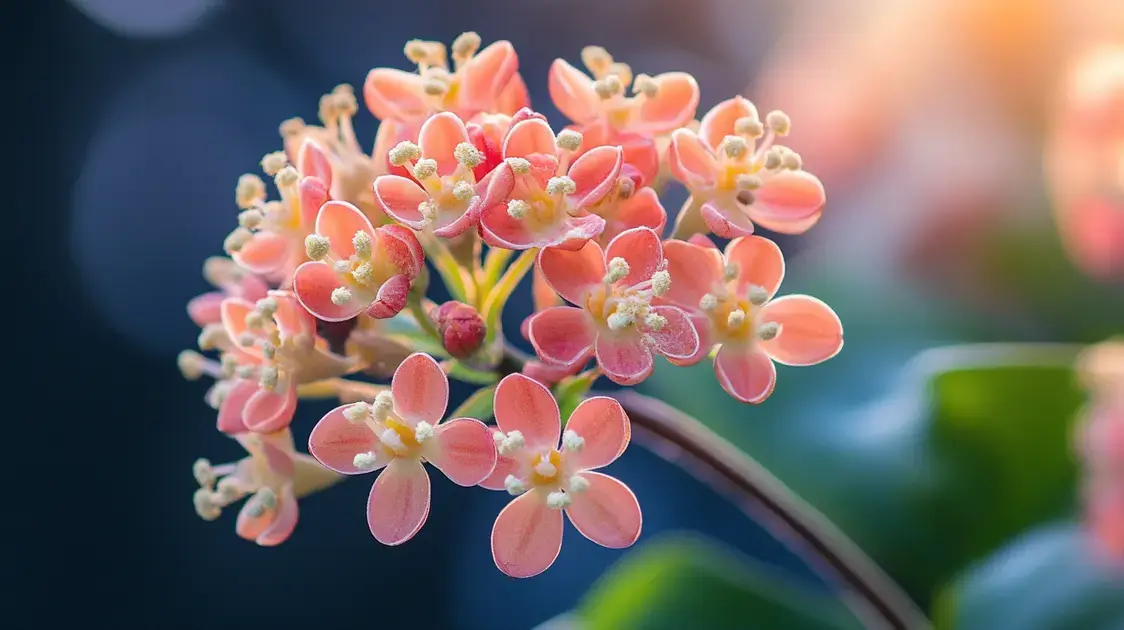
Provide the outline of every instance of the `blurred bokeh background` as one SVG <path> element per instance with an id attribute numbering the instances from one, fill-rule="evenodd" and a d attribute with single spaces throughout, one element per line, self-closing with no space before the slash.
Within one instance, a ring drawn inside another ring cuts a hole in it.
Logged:
<path id="1" fill-rule="evenodd" d="M 1123 579 L 1082 536 L 1078 463 L 1068 441 L 1085 398 L 1070 368 L 1076 349 L 1124 332 L 1124 3 L 1111 0 L 517 0 L 395 2 L 338 0 L 42 0 L 29 10 L 26 57 L 49 56 L 50 73 L 37 79 L 51 120 L 33 135 L 51 148 L 17 187 L 37 192 L 33 205 L 19 209 L 38 248 L 49 237 L 58 259 L 25 258 L 30 277 L 50 273 L 42 316 L 22 322 L 17 340 L 64 357 L 79 433 L 37 438 L 80 442 L 87 458 L 71 484 L 62 521 L 91 521 L 84 529 L 58 528 L 49 555 L 64 571 L 71 544 L 98 561 L 88 580 L 59 590 L 84 589 L 112 619 L 175 627 L 339 627 L 373 623 L 385 628 L 526 629 L 583 606 L 606 627 L 831 628 L 830 622 L 756 617 L 753 583 L 765 583 L 786 609 L 831 605 L 834 588 L 759 525 L 702 484 L 643 448 L 631 448 L 613 470 L 635 490 L 645 511 L 645 533 L 635 550 L 641 588 L 592 583 L 626 555 L 596 547 L 569 530 L 563 555 L 550 571 L 534 580 L 510 581 L 492 567 L 486 537 L 505 496 L 435 482 L 431 522 L 409 546 L 386 549 L 372 540 L 362 519 L 367 482 L 354 480 L 305 501 L 297 534 L 280 549 L 261 549 L 233 536 L 233 516 L 205 524 L 192 511 L 192 460 L 235 458 L 240 447 L 214 431 L 202 384 L 182 381 L 174 359 L 198 334 L 183 310 L 187 299 L 206 290 L 199 267 L 234 225 L 233 185 L 264 153 L 281 148 L 277 123 L 293 115 L 315 120 L 318 96 L 342 81 L 359 86 L 371 66 L 408 67 L 401 46 L 411 37 L 448 42 L 465 30 L 514 42 L 534 106 L 562 125 L 546 91 L 546 70 L 556 56 L 575 62 L 582 45 L 599 44 L 640 72 L 688 70 L 702 86 L 700 112 L 737 93 L 794 119 L 790 143 L 829 191 L 824 220 L 805 236 L 778 239 L 790 261 L 784 292 L 809 292 L 835 307 L 848 333 L 845 351 L 824 366 L 781 370 L 776 394 L 761 407 L 740 407 L 722 393 L 706 365 L 685 371 L 664 366 L 641 388 L 697 416 L 754 457 L 845 531 L 924 608 L 949 628 L 1095 630 L 1124 629 Z M 740 569 L 686 566 L 707 555 L 675 537 L 691 531 L 746 556 Z M 631 609 L 658 610 L 689 625 L 651 626 Z M 300 444 L 322 410 L 309 404 L 293 424 Z M 937 346 L 998 342 L 1017 345 L 925 352 Z M 373 143 L 375 122 L 361 111 L 357 133 Z M 720 612 L 710 617 L 675 617 L 693 605 Z M 55 585 L 55 564 L 40 564 L 34 574 Z M 669 211 L 683 194 L 669 190 Z"/>

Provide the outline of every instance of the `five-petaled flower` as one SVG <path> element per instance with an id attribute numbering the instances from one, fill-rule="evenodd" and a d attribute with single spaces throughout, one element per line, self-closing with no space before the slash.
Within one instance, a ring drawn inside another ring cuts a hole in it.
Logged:
<path id="1" fill-rule="evenodd" d="M 492 553 L 498 569 L 512 577 L 530 577 L 547 570 L 560 553 L 563 531 L 563 511 L 581 535 L 602 546 L 621 549 L 632 545 L 641 533 L 642 517 L 637 498 L 623 482 L 594 470 L 610 465 L 624 452 L 632 435 L 628 417 L 616 399 L 594 396 L 583 401 L 573 412 L 563 433 L 557 401 L 546 387 L 522 374 L 511 374 L 498 383 L 494 397 L 494 412 L 499 431 L 493 434 L 500 456 L 494 472 L 480 485 L 493 490 L 505 490 L 516 496 L 499 514 L 492 531 Z"/>
<path id="2" fill-rule="evenodd" d="M 390 389 L 379 394 L 373 402 L 340 406 L 325 415 L 314 428 L 309 439 L 309 452 L 324 466 L 341 474 L 354 475 L 382 469 L 372 486 L 367 505 L 367 520 L 372 536 L 385 545 L 399 545 L 411 539 L 425 523 L 430 509 L 430 479 L 421 462 L 428 461 L 455 483 L 464 486 L 477 485 L 491 474 L 496 464 L 496 449 L 490 430 L 479 420 L 464 417 L 442 422 L 447 406 L 449 390 L 448 381 L 439 364 L 426 353 L 414 353 L 395 370 Z"/>
<path id="3" fill-rule="evenodd" d="M 218 256 L 213 256 L 204 261 L 203 270 L 204 278 L 217 290 L 202 294 L 190 300 L 187 305 L 188 314 L 194 323 L 202 328 L 221 323 L 221 302 L 228 297 L 238 297 L 253 302 L 266 297 L 269 286 L 262 278 L 240 267 L 229 258 Z"/>
<path id="4" fill-rule="evenodd" d="M 782 253 L 776 244 L 764 237 L 750 236 L 731 240 L 724 254 L 703 236 L 689 242 L 671 240 L 664 244 L 672 286 L 661 300 L 689 311 L 700 338 L 699 350 L 692 358 L 673 360 L 683 365 L 700 362 L 718 345 L 713 365 L 719 382 L 730 395 L 743 402 L 754 404 L 762 402 L 773 392 L 776 379 L 775 361 L 786 365 L 803 366 L 817 364 L 836 355 L 843 346 L 842 324 L 834 311 L 822 301 L 806 295 L 791 295 L 773 299 L 784 277 L 785 265 Z"/>

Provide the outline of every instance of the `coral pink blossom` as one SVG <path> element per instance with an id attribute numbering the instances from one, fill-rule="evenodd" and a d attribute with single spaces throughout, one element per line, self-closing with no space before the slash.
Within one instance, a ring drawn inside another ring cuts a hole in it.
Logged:
<path id="1" fill-rule="evenodd" d="M 420 243 L 412 231 L 402 226 L 392 225 L 373 228 L 366 216 L 354 206 L 345 202 L 331 201 L 322 206 L 315 220 L 315 233 L 305 241 L 306 252 L 312 260 L 303 264 L 296 270 L 293 283 L 295 292 L 302 305 L 315 316 L 326 321 L 343 321 L 364 313 L 373 318 L 389 318 L 403 310 L 412 280 L 421 272 L 424 256 Z"/>
<path id="2" fill-rule="evenodd" d="M 496 464 L 496 450 L 490 430 L 478 420 L 463 417 L 442 423 L 447 406 L 449 389 L 447 377 L 434 359 L 425 353 L 413 353 L 395 371 L 389 391 L 381 392 L 374 402 L 340 406 L 325 415 L 313 429 L 309 439 L 309 452 L 324 466 L 341 474 L 354 475 L 384 469 L 374 481 L 367 504 L 367 519 L 372 536 L 385 545 L 399 545 L 411 539 L 424 524 L 430 511 L 430 479 L 422 463 L 428 461 L 455 483 L 464 486 L 477 485 L 491 474 Z"/>
<path id="3" fill-rule="evenodd" d="M 697 353 L 679 364 L 692 364 L 701 361 L 718 345 L 713 365 L 719 382 L 730 395 L 745 403 L 760 404 L 773 392 L 776 379 L 775 362 L 796 366 L 807 366 L 822 362 L 836 355 L 843 346 L 843 326 L 834 311 L 820 300 L 806 295 L 791 295 L 773 299 L 784 277 L 785 265 L 782 253 L 774 242 L 759 236 L 737 238 L 729 243 L 724 254 L 703 237 L 692 242 L 672 240 L 664 244 L 672 286 L 662 300 L 690 312 L 701 341 Z"/>
<path id="4" fill-rule="evenodd" d="M 507 191 L 477 181 L 475 170 L 484 163 L 486 157 L 472 142 L 465 124 L 454 114 L 446 112 L 431 116 L 420 129 L 419 144 L 401 143 L 390 152 L 391 165 L 407 167 L 414 179 L 393 175 L 383 175 L 374 180 L 374 191 L 380 207 L 390 217 L 416 230 L 429 229 L 438 237 L 457 237 L 475 225 L 482 205 L 495 202 L 485 197 L 488 192 L 498 196 L 505 196 Z"/>
<path id="5" fill-rule="evenodd" d="M 616 184 L 622 165 L 621 148 L 605 146 L 594 148 L 571 162 L 573 152 L 581 138 L 571 133 L 557 138 L 547 123 L 540 116 L 530 116 L 513 124 L 504 142 L 503 153 L 505 161 L 492 173 L 488 196 L 491 203 L 484 209 L 480 219 L 480 230 L 485 242 L 493 246 L 514 249 L 555 246 L 571 249 L 580 248 L 584 242 L 599 235 L 605 227 L 605 220 L 587 210 L 608 195 Z"/>
<path id="6" fill-rule="evenodd" d="M 634 385 L 648 377 L 654 368 L 653 354 L 659 354 L 672 359 L 686 360 L 698 353 L 699 337 L 686 312 L 676 306 L 652 304 L 654 299 L 668 290 L 669 277 L 659 236 L 648 228 L 634 228 L 621 233 L 604 250 L 593 240 L 577 251 L 552 248 L 540 251 L 538 263 L 546 279 L 559 295 L 576 306 L 558 306 L 536 313 L 527 322 L 527 335 L 541 360 L 554 365 L 573 366 L 594 356 L 606 377 L 620 385 Z"/>
<path id="7" fill-rule="evenodd" d="M 751 234 L 756 223 L 776 232 L 798 234 L 807 231 L 818 221 L 825 201 L 824 187 L 816 177 L 802 170 L 798 155 L 786 148 L 774 144 L 774 139 L 788 130 L 788 119 L 778 112 L 770 114 L 763 126 L 753 104 L 739 96 L 718 104 L 703 117 L 698 134 L 686 128 L 672 132 L 669 153 L 670 171 L 687 186 L 691 196 L 681 213 L 679 221 L 686 221 L 699 212 L 707 228 L 720 237 L 729 238 Z M 757 145 L 757 137 L 763 133 L 764 137 Z"/>
<path id="8" fill-rule="evenodd" d="M 503 160 L 502 148 L 503 142 L 513 123 L 513 117 L 506 114 L 481 114 L 466 123 L 466 128 L 471 142 L 483 156 L 483 160 L 474 168 L 474 173 L 478 181 L 482 180 L 496 168 Z"/>
<path id="9" fill-rule="evenodd" d="M 621 176 L 632 180 L 635 186 L 642 186 L 652 184 L 660 173 L 660 151 L 656 141 L 650 137 L 636 133 L 619 131 L 605 122 L 599 121 L 585 125 L 575 125 L 569 128 L 582 134 L 583 142 L 577 151 L 575 158 L 594 147 L 607 145 L 622 147 L 622 164 Z"/>
<path id="10" fill-rule="evenodd" d="M 226 297 L 239 297 L 253 302 L 266 297 L 269 286 L 262 278 L 241 268 L 229 258 L 215 256 L 209 258 L 204 262 L 203 273 L 205 279 L 218 290 L 199 295 L 188 302 L 187 309 L 190 319 L 199 326 L 204 327 L 221 322 L 220 304 Z"/>
<path id="11" fill-rule="evenodd" d="M 584 400 L 573 412 L 563 434 L 557 402 L 545 386 L 521 374 L 508 375 L 498 384 L 494 398 L 494 411 L 498 429 L 494 436 L 500 455 L 494 472 L 481 485 L 490 489 L 504 489 L 516 496 L 500 513 L 492 530 L 491 545 L 496 567 L 509 576 L 521 578 L 534 576 L 548 569 L 560 552 L 563 532 L 563 511 L 577 530 L 588 539 L 607 548 L 624 548 L 633 544 L 641 533 L 642 515 L 638 501 L 630 489 L 615 478 L 594 471 L 612 463 L 625 451 L 630 439 L 630 422 L 620 403 L 609 397 L 595 397 Z"/>
<path id="12" fill-rule="evenodd" d="M 604 246 L 623 231 L 637 227 L 646 227 L 661 235 L 665 227 L 667 214 L 654 189 L 647 187 L 635 191 L 626 197 L 620 193 L 620 189 L 589 210 L 606 220 L 606 226 L 604 231 L 597 240 Z"/>

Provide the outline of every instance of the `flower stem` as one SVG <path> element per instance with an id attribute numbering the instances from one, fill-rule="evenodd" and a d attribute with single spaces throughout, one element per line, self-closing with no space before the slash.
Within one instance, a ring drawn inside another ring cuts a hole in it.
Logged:
<path id="1" fill-rule="evenodd" d="M 467 273 L 463 271 L 459 263 L 440 237 L 436 236 L 429 232 L 420 232 L 419 237 L 427 256 L 441 277 L 453 299 L 471 304 L 475 301 L 476 297 L 473 293 L 474 285 L 466 282 Z"/>
<path id="2" fill-rule="evenodd" d="M 522 279 L 533 266 L 536 260 L 538 249 L 532 248 L 523 251 L 507 269 L 492 288 L 484 301 L 482 313 L 487 329 L 486 344 L 492 344 L 500 330 L 500 322 L 503 309 L 511 295 Z"/>
<path id="3" fill-rule="evenodd" d="M 502 272 L 505 264 L 509 261 L 514 251 L 507 249 L 492 247 L 485 256 L 483 268 L 481 273 L 482 277 L 479 283 L 482 292 L 488 292 L 494 287 Z M 477 304 L 477 308 L 482 308 L 484 304 Z M 484 300 L 484 295 L 480 295 L 480 299 Z"/>
<path id="4" fill-rule="evenodd" d="M 427 313 L 422 303 L 422 299 L 411 294 L 407 302 L 407 306 L 412 316 L 417 322 L 419 326 L 424 332 L 438 343 L 443 346 L 443 340 L 441 335 Z"/>

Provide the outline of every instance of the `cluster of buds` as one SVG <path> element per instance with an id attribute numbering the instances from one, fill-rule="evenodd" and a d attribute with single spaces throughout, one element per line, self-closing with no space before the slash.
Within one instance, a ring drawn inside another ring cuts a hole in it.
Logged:
<path id="1" fill-rule="evenodd" d="M 1077 450 L 1085 466 L 1084 493 L 1088 528 L 1101 548 L 1116 558 L 1124 558 L 1124 342 L 1105 342 L 1086 351 L 1080 363 L 1080 373 L 1093 399 L 1078 429 Z"/>
<path id="2" fill-rule="evenodd" d="M 247 447 L 249 458 L 225 466 L 196 463 L 196 509 L 208 521 L 234 501 L 245 497 L 237 533 L 262 545 L 278 544 L 294 531 L 297 498 L 351 475 L 378 471 L 366 508 L 373 538 L 390 546 L 408 541 L 422 527 L 431 509 L 427 462 L 459 485 L 504 491 L 516 496 L 495 521 L 491 544 L 496 564 L 507 575 L 527 578 L 548 568 L 559 553 L 566 517 L 582 535 L 608 548 L 629 547 L 640 535 L 639 502 L 626 485 L 598 471 L 622 455 L 631 435 L 628 414 L 612 397 L 586 396 L 598 378 L 633 387 L 649 377 L 659 356 L 680 367 L 712 359 L 717 382 L 743 403 L 763 403 L 777 382 L 774 364 L 813 365 L 834 356 L 842 347 L 842 325 L 832 309 L 815 298 L 795 294 L 774 299 L 784 274 L 784 259 L 774 242 L 751 233 L 755 225 L 796 234 L 814 225 L 824 204 L 823 188 L 794 151 L 778 144 L 791 125 L 781 111 L 759 118 L 756 108 L 741 96 L 720 103 L 696 121 L 699 87 L 688 73 L 638 74 L 597 46 L 580 54 L 588 74 L 559 59 L 549 70 L 550 97 L 573 124 L 556 132 L 531 106 L 510 42 L 482 46 L 478 35 L 466 32 L 448 49 L 438 42 L 410 41 L 404 50 L 418 70 L 372 69 L 362 89 L 363 101 L 381 123 L 372 156 L 361 152 L 351 121 L 358 108 L 354 90 L 342 85 L 321 99 L 319 128 L 293 118 L 280 126 L 285 150 L 265 156 L 261 166 L 277 185 L 281 200 L 267 202 L 265 184 L 257 175 L 242 175 L 236 193 L 240 223 L 225 243 L 230 258 L 210 258 L 203 271 L 216 290 L 191 300 L 187 310 L 202 329 L 198 350 L 181 353 L 180 367 L 187 378 L 214 377 L 207 399 L 217 411 L 217 428 Z M 501 325 L 504 306 L 528 272 L 533 275 L 535 309 L 520 329 L 537 356 L 519 367 Z M 309 457 L 295 451 L 288 431 L 301 398 L 338 398 L 342 404 L 319 420 L 309 438 Z M 692 195 L 676 219 L 672 239 L 663 235 L 668 216 L 659 196 L 670 174 Z M 447 415 L 450 376 L 486 389 Z M 439 306 L 426 298 L 431 276 L 440 278 L 450 299 Z M 561 417 L 557 395 L 567 397 L 568 418 Z M 733 238 L 723 251 L 707 237 Z"/>

